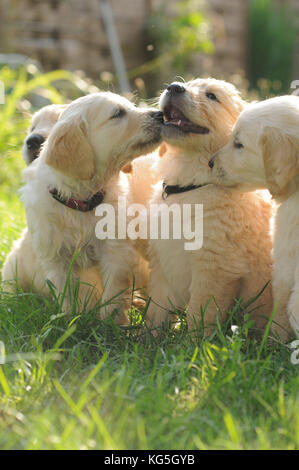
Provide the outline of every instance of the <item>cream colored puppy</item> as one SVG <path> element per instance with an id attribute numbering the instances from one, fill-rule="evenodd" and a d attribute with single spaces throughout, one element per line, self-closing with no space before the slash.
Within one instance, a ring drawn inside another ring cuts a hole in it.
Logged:
<path id="1" fill-rule="evenodd" d="M 274 250 L 273 294 L 274 302 L 277 306 L 276 329 L 283 338 L 287 338 L 290 329 L 289 321 L 295 332 L 299 335 L 299 243 L 298 239 L 299 227 L 299 217 L 298 213 L 299 199 L 299 98 L 294 96 L 283 96 L 270 99 L 250 106 L 242 112 L 234 128 L 231 139 L 226 146 L 217 153 L 210 162 L 214 181 L 233 188 L 251 190 L 258 188 L 268 188 L 276 201 L 280 204 L 275 223 Z"/>
<path id="2" fill-rule="evenodd" d="M 39 156 L 42 144 L 44 143 L 53 127 L 58 120 L 63 110 L 66 109 L 67 105 L 56 105 L 54 104 L 43 107 L 32 116 L 32 122 L 23 146 L 22 151 L 23 157 L 27 165 L 31 163 Z"/>
<path id="3" fill-rule="evenodd" d="M 57 122 L 62 112 L 66 109 L 67 105 L 60 105 L 53 104 L 44 107 L 34 113 L 30 127 L 22 149 L 22 154 L 27 166 L 39 157 L 42 146 L 48 137 L 53 127 Z M 32 244 L 29 242 L 30 238 L 27 227 L 23 232 L 21 239 L 17 240 L 3 267 L 3 279 L 9 281 L 18 279 L 18 284 L 23 290 L 27 291 L 32 288 L 33 275 L 32 270 L 36 263 L 35 261 L 28 263 L 28 260 L 34 260 L 35 256 L 32 250 Z M 101 277 L 98 269 L 93 267 L 86 269 L 82 269 L 78 274 L 80 278 L 79 299 L 80 297 L 82 305 L 88 298 L 88 305 L 91 309 L 99 299 L 103 291 Z M 15 282 L 6 283 L 6 288 L 14 291 L 16 287 Z M 20 242 L 24 239 L 24 243 Z"/>
<path id="4" fill-rule="evenodd" d="M 63 292 L 69 266 L 75 254 L 79 252 L 76 258 L 70 284 L 73 288 L 76 276 L 81 269 L 97 265 L 102 276 L 104 289 L 103 304 L 130 287 L 130 279 L 134 272 L 137 259 L 131 245 L 125 240 L 99 240 L 95 233 L 95 227 L 98 220 L 93 209 L 103 202 L 116 208 L 119 196 L 127 197 L 129 185 L 125 174 L 119 172 L 123 166 L 138 156 L 154 149 L 160 143 L 162 122 L 161 113 L 148 109 L 138 109 L 126 99 L 111 93 L 99 93 L 80 98 L 73 102 L 64 110 L 49 136 L 38 159 L 25 170 L 24 175 L 26 183 L 22 190 L 22 197 L 25 204 L 28 226 L 28 235 L 23 238 L 16 249 L 17 262 L 15 270 L 19 281 L 30 282 L 38 292 L 46 293 L 47 289 L 45 279 L 50 280 L 56 287 L 58 295 Z M 64 302 L 64 311 L 70 310 L 70 299 L 67 295 Z M 118 298 L 106 308 L 109 312 L 118 305 Z M 4 279 L 8 279 L 4 268 Z"/>
<path id="5" fill-rule="evenodd" d="M 151 204 L 166 204 L 169 209 L 175 203 L 183 213 L 185 204 L 192 208 L 196 204 L 203 204 L 203 244 L 201 249 L 187 251 L 184 245 L 187 240 L 181 239 L 159 240 L 150 240 L 150 288 L 149 293 L 152 300 L 147 315 L 147 320 L 150 325 L 157 326 L 171 318 L 167 313 L 175 307 L 187 310 L 188 327 L 192 330 L 200 324 L 204 313 L 205 332 L 209 334 L 215 324 L 218 306 L 224 317 L 236 298 L 241 297 L 248 300 L 256 296 L 271 279 L 271 242 L 269 232 L 269 221 L 272 207 L 259 194 L 236 192 L 211 184 L 211 177 L 208 162 L 214 152 L 227 143 L 237 118 L 245 105 L 233 85 L 213 79 L 199 79 L 186 83 L 172 83 L 161 96 L 160 107 L 164 114 L 163 138 L 165 145 L 161 147 L 161 157 L 157 170 L 164 185 L 159 184 L 156 188 Z M 272 310 L 271 290 L 268 286 L 256 304 L 257 308 L 253 315 L 258 326 L 263 326 L 265 322 L 263 315 L 268 317 Z M 188 223 L 196 221 L 194 213 L 187 218 Z"/>

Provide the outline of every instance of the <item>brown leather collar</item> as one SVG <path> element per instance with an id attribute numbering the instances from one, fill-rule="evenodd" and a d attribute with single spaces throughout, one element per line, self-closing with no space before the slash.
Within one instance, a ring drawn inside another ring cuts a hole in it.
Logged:
<path id="1" fill-rule="evenodd" d="M 58 191 L 55 187 L 49 190 L 49 191 L 53 198 L 62 204 L 69 208 L 83 212 L 87 212 L 92 210 L 100 204 L 102 203 L 105 195 L 105 191 L 101 190 L 95 194 L 89 199 L 84 201 L 79 199 L 71 198 L 64 199 L 60 196 Z"/>

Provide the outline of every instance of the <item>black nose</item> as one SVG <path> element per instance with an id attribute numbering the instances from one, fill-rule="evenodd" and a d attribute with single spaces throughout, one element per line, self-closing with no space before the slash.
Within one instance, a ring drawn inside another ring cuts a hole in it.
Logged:
<path id="1" fill-rule="evenodd" d="M 45 139 L 39 134 L 31 134 L 26 140 L 26 145 L 29 150 L 34 151 L 39 150 L 41 146 Z"/>
<path id="2" fill-rule="evenodd" d="M 186 90 L 184 86 L 182 84 L 174 82 L 175 83 L 173 83 L 167 87 L 167 91 L 173 95 L 177 94 L 181 94 L 185 92 Z"/>
<path id="3" fill-rule="evenodd" d="M 208 164 L 211 169 L 213 169 L 214 165 L 214 159 L 213 158 L 211 159 L 210 160 Z"/>

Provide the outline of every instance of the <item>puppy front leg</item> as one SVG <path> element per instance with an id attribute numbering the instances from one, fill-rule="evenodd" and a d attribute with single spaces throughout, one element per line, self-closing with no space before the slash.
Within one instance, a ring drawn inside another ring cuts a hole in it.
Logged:
<path id="1" fill-rule="evenodd" d="M 100 260 L 100 270 L 103 282 L 102 307 L 99 315 L 101 319 L 112 314 L 115 309 L 118 309 L 119 314 L 116 318 L 116 323 L 125 324 L 129 322 L 125 311 L 131 306 L 132 292 L 132 282 L 137 261 L 135 252 L 128 244 L 127 240 L 105 240 L 102 248 Z"/>
<path id="2" fill-rule="evenodd" d="M 146 323 L 148 327 L 156 329 L 164 323 L 169 323 L 171 319 L 169 312 L 172 308 L 171 304 L 178 308 L 179 308 L 179 303 L 161 268 L 159 260 L 153 252 L 150 262 L 150 272 L 149 291 L 150 303 L 146 315 Z"/>
<path id="3" fill-rule="evenodd" d="M 239 281 L 235 279 L 228 279 L 226 273 L 219 271 L 210 271 L 200 272 L 194 270 L 192 273 L 192 280 L 190 288 L 190 300 L 187 313 L 187 322 L 189 331 L 195 331 L 200 325 L 203 320 L 204 332 L 205 336 L 209 336 L 215 328 L 217 315 L 220 315 L 220 321 L 222 321 L 226 315 L 226 312 L 232 303 L 237 294 Z"/>
<path id="4" fill-rule="evenodd" d="M 272 283 L 273 289 L 273 298 L 274 308 L 276 308 L 276 312 L 271 328 L 273 332 L 277 333 L 280 338 L 283 342 L 287 341 L 291 334 L 291 329 L 289 317 L 293 317 L 293 311 L 296 312 L 296 303 L 298 307 L 298 304 L 295 295 L 292 295 L 292 302 L 291 300 L 292 284 L 290 280 L 285 278 L 281 275 L 280 276 L 279 266 L 275 266 Z M 287 315 L 289 310 L 289 316 Z"/>
<path id="5" fill-rule="evenodd" d="M 103 289 L 102 284 L 102 280 L 99 271 L 97 267 L 89 267 L 91 268 L 79 269 L 78 274 L 80 279 L 79 294 L 79 302 L 81 307 L 85 305 L 89 310 L 93 308 L 97 303 L 100 299 L 102 294 Z"/>
<path id="6" fill-rule="evenodd" d="M 291 296 L 288 305 L 287 310 L 288 314 L 289 322 L 297 337 L 298 339 L 299 337 L 299 266 L 297 266 L 295 276 L 295 281 Z"/>
<path id="7" fill-rule="evenodd" d="M 72 297 L 74 292 L 75 280 L 75 275 L 71 272 L 68 280 L 68 267 L 63 263 L 59 260 L 53 261 L 42 261 L 42 267 L 45 274 L 45 281 L 48 280 L 54 285 L 56 290 L 56 295 L 61 300 L 64 293 L 64 298 L 62 304 L 62 312 L 67 313 L 67 314 L 71 313 L 72 301 Z M 68 285 L 65 284 L 68 282 Z"/>

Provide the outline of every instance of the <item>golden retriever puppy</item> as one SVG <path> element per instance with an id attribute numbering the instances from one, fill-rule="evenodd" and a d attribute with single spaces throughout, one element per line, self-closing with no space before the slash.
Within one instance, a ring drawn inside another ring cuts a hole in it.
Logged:
<path id="1" fill-rule="evenodd" d="M 35 258 L 27 228 L 23 232 L 21 239 L 17 240 L 3 267 L 3 279 L 7 281 L 15 280 L 12 282 L 6 283 L 6 289 L 14 291 L 16 287 L 16 281 L 23 290 L 27 291 L 31 289 L 33 280 L 32 273 L 32 266 L 35 266 L 35 262 L 26 264 L 30 260 Z M 22 155 L 27 165 L 33 162 L 40 154 L 41 148 L 60 116 L 63 110 L 66 109 L 67 105 L 60 105 L 53 104 L 44 107 L 34 113 L 30 127 L 22 149 Z M 89 299 L 88 305 L 91 307 L 98 301 L 102 292 L 102 284 L 100 275 L 98 269 L 95 268 L 81 269 L 79 275 L 81 281 L 79 289 L 79 297 L 83 303 L 85 299 Z M 41 290 L 47 287 L 42 285 Z M 21 256 L 23 251 L 26 256 Z M 21 242 L 24 238 L 24 243 Z M 19 277 L 18 272 L 21 274 Z"/>
<path id="2" fill-rule="evenodd" d="M 54 105 L 49 105 L 42 108 L 33 115 L 32 120 L 31 126 L 29 130 L 22 149 L 22 154 L 27 166 L 39 156 L 42 144 L 44 143 L 48 136 L 52 128 L 58 120 L 63 110 L 66 109 L 67 105 L 60 105 L 52 104 Z"/>
<path id="3" fill-rule="evenodd" d="M 218 312 L 224 316 L 237 297 L 248 300 L 256 296 L 271 279 L 271 241 L 269 231 L 271 207 L 259 194 L 236 192 L 212 184 L 208 163 L 211 156 L 227 142 L 237 119 L 245 105 L 234 86 L 226 82 L 213 79 L 198 79 L 185 83 L 173 83 L 161 95 L 160 108 L 164 114 L 163 139 L 165 143 L 160 148 L 161 157 L 157 169 L 163 182 L 157 185 L 151 204 L 164 204 L 168 210 L 180 215 L 185 214 L 182 225 L 190 227 L 196 225 L 195 205 L 203 205 L 203 222 L 202 245 L 185 247 L 189 236 L 178 239 L 151 239 L 149 251 L 150 265 L 150 279 L 149 294 L 152 300 L 147 313 L 148 325 L 157 326 L 170 319 L 169 312 L 174 307 L 183 310 L 187 308 L 187 320 L 189 329 L 197 328 L 203 320 L 206 334 L 211 332 Z M 267 288 L 260 297 L 253 315 L 258 327 L 263 326 L 272 309 L 271 289 Z"/>
<path id="4" fill-rule="evenodd" d="M 46 293 L 47 287 L 45 283 L 47 278 L 56 287 L 58 295 L 63 293 L 69 267 L 73 259 L 74 264 L 70 282 L 71 289 L 80 270 L 94 266 L 99 268 L 104 286 L 103 303 L 115 299 L 107 308 L 108 313 L 119 304 L 119 293 L 123 292 L 120 301 L 125 301 L 124 291 L 128 290 L 137 260 L 133 249 L 126 239 L 98 239 L 95 232 L 95 227 L 98 221 L 94 208 L 104 203 L 117 210 L 118 198 L 127 196 L 129 186 L 126 175 L 120 172 L 121 168 L 135 158 L 152 150 L 160 144 L 162 121 L 161 113 L 154 110 L 137 108 L 126 99 L 112 93 L 97 93 L 77 99 L 66 108 L 53 128 L 38 158 L 24 171 L 25 185 L 22 189 L 22 198 L 25 204 L 28 226 L 27 235 L 21 241 L 16 252 L 17 264 L 15 269 L 19 282 L 24 278 L 34 284 L 34 289 L 39 292 Z M 66 294 L 63 307 L 64 311 L 69 311 L 71 300 Z M 19 271 L 24 267 L 24 273 Z"/>
<path id="5" fill-rule="evenodd" d="M 214 182 L 240 190 L 252 190 L 258 188 L 268 188 L 274 198 L 279 205 L 275 221 L 274 245 L 273 254 L 274 261 L 273 282 L 273 296 L 277 311 L 274 328 L 285 340 L 290 332 L 290 324 L 299 336 L 299 244 L 298 240 L 299 222 L 298 208 L 299 202 L 299 98 L 295 96 L 281 96 L 251 105 L 242 112 L 234 128 L 231 138 L 225 147 L 216 153 L 210 162 Z"/>

